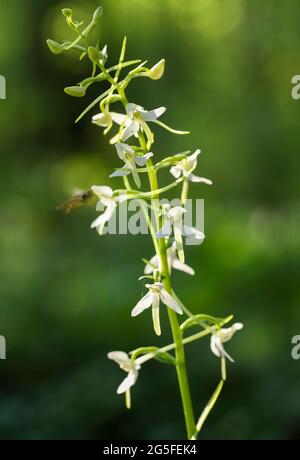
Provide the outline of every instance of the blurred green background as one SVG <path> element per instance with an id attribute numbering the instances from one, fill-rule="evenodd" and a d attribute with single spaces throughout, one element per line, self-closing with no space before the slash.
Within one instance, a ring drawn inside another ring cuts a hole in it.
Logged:
<path id="1" fill-rule="evenodd" d="M 156 157 L 198 147 L 203 150 L 197 172 L 214 180 L 214 187 L 193 186 L 194 197 L 205 198 L 205 244 L 186 249 L 188 263 L 198 271 L 194 278 L 179 273 L 173 274 L 177 291 L 192 311 L 221 316 L 232 313 L 246 326 L 227 347 L 237 362 L 228 369 L 229 377 L 221 397 L 202 432 L 202 439 L 300 439 L 300 362 L 291 359 L 291 337 L 300 332 L 299 140 L 300 103 L 291 98 L 291 77 L 300 73 L 300 5 L 298 0 L 188 0 L 103 0 L 104 13 L 100 42 L 109 46 L 109 62 L 115 64 L 124 34 L 128 37 L 128 58 L 149 59 L 152 64 L 164 56 L 167 60 L 165 78 L 157 82 L 141 79 L 133 83 L 129 91 L 132 100 L 150 109 L 162 105 L 169 108 L 163 120 L 176 127 L 193 131 L 189 137 L 180 137 L 157 130 Z M 0 333 L 7 338 L 7 361 L 0 361 L 0 439 L 173 439 L 185 436 L 175 375 L 171 367 L 153 361 L 144 367 L 133 393 L 133 411 L 125 411 L 123 398 L 115 395 L 116 387 L 124 376 L 115 364 L 107 360 L 106 353 L 113 349 L 130 350 L 142 345 L 167 344 L 170 338 L 165 312 L 163 322 L 164 336 L 160 340 L 154 336 L 147 313 L 132 321 L 129 312 L 143 292 L 142 282 L 136 281 L 143 269 L 142 257 L 150 258 L 153 252 L 150 241 L 141 236 L 105 236 L 101 239 L 88 227 L 97 214 L 92 208 L 82 209 L 68 216 L 56 210 L 57 204 L 68 197 L 75 187 L 86 188 L 95 183 L 116 186 L 118 179 L 108 181 L 107 176 L 119 163 L 101 130 L 91 124 L 89 116 L 75 127 L 74 120 L 89 101 L 72 99 L 63 93 L 63 88 L 75 83 L 88 73 L 86 64 L 77 62 L 73 53 L 56 56 L 50 54 L 45 44 L 46 38 L 62 39 L 66 30 L 59 10 L 63 7 L 74 7 L 76 17 L 87 17 L 99 3 L 93 0 L 0 0 L 0 72 L 7 78 L 7 101 L 0 101 L 1 176 L 0 187 Z M 219 380 L 219 361 L 209 351 L 209 338 L 187 347 L 188 363 L 196 412 L 200 412 Z"/>

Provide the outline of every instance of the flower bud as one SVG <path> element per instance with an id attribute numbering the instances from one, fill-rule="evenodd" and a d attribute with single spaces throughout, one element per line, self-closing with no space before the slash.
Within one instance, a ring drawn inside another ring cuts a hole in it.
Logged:
<path id="1" fill-rule="evenodd" d="M 151 68 L 148 73 L 149 78 L 154 79 L 152 80 L 157 80 L 161 78 L 163 76 L 165 68 L 165 59 L 162 59 Z"/>
<path id="2" fill-rule="evenodd" d="M 48 39 L 47 42 L 47 44 L 49 48 L 52 53 L 57 55 L 62 53 L 64 50 L 64 49 L 63 45 L 62 45 L 57 42 L 53 40 Z"/>
<path id="3" fill-rule="evenodd" d="M 99 50 L 98 51 L 95 47 L 89 46 L 87 52 L 88 50 L 88 55 L 91 60 L 91 61 L 95 62 L 99 62 L 99 61 L 101 57 Z"/>
<path id="4" fill-rule="evenodd" d="M 62 8 L 62 13 L 65 17 L 69 17 L 72 16 L 72 10 L 69 8 L 64 8 L 63 10 Z"/>
<path id="5" fill-rule="evenodd" d="M 94 23 L 98 23 L 100 20 L 102 16 L 103 12 L 103 8 L 100 6 L 99 6 L 94 13 L 93 17 L 93 21 Z"/>
<path id="6" fill-rule="evenodd" d="M 64 90 L 64 92 L 70 96 L 75 97 L 84 97 L 86 93 L 86 89 L 83 87 L 79 85 L 75 85 L 77 86 L 66 87 Z"/>

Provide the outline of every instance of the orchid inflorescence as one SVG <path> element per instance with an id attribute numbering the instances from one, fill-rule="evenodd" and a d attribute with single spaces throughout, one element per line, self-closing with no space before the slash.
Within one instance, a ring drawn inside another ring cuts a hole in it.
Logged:
<path id="1" fill-rule="evenodd" d="M 105 90 L 85 109 L 76 122 L 98 105 L 101 111 L 92 117 L 92 123 L 104 130 L 105 136 L 113 129 L 116 129 L 109 142 L 115 147 L 117 158 L 122 162 L 109 177 L 113 178 L 122 178 L 123 188 L 114 190 L 106 185 L 93 185 L 87 193 L 97 198 L 96 211 L 104 210 L 90 225 L 101 235 L 120 204 L 133 199 L 145 200 L 154 211 L 155 217 L 155 227 L 149 221 L 149 229 L 156 254 L 146 261 L 142 279 L 148 278 L 151 282 L 145 285 L 146 293 L 137 303 L 130 313 L 133 318 L 151 307 L 154 331 L 157 335 L 161 335 L 160 314 L 161 304 L 165 307 L 168 313 L 173 339 L 173 343 L 164 347 L 141 347 L 128 354 L 121 351 L 108 352 L 108 358 L 115 361 L 127 375 L 117 389 L 118 394 L 125 393 L 127 408 L 131 406 L 131 388 L 136 382 L 142 365 L 152 359 L 170 363 L 176 367 L 188 439 L 195 439 L 219 395 L 226 377 L 226 359 L 233 361 L 229 354 L 225 351 L 223 344 L 231 339 L 235 332 L 244 327 L 240 322 L 226 328 L 222 327 L 232 320 L 232 316 L 225 318 L 218 318 L 208 315 L 191 313 L 177 297 L 171 283 L 172 268 L 193 276 L 195 270 L 185 263 L 184 238 L 191 237 L 201 242 L 205 239 L 204 233 L 197 229 L 183 224 L 190 183 L 213 185 L 210 180 L 194 174 L 201 151 L 178 153 L 153 163 L 158 154 L 154 152 L 154 134 L 151 126 L 157 126 L 177 135 L 187 135 L 188 131 L 181 131 L 172 128 L 159 119 L 167 112 L 165 106 L 149 110 L 127 99 L 126 90 L 130 83 L 140 77 L 157 80 L 163 76 L 165 69 L 164 58 L 149 68 L 146 61 L 125 59 L 127 41 L 124 37 L 118 63 L 108 67 L 108 46 L 90 45 L 90 36 L 101 21 L 102 10 L 100 6 L 93 15 L 90 23 L 84 28 L 82 22 L 74 21 L 72 9 L 62 9 L 67 24 L 75 34 L 74 40 L 60 43 L 53 40 L 46 41 L 53 54 L 60 54 L 72 50 L 79 53 L 80 60 L 85 59 L 91 63 L 91 75 L 76 85 L 65 88 L 65 92 L 70 96 L 81 97 L 85 96 L 90 86 L 105 82 L 109 83 L 109 88 Z M 196 423 L 194 417 L 186 367 L 184 345 L 207 336 L 211 336 L 210 349 L 221 360 L 221 380 L 209 402 Z M 182 186 L 180 206 L 159 203 L 160 196 L 178 185 Z M 174 180 L 168 185 L 160 188 L 158 184 L 158 171 L 167 167 Z M 142 178 L 145 173 L 148 177 L 151 191 L 142 191 Z M 191 327 L 201 328 L 199 332 L 186 337 L 183 333 Z M 118 104 L 121 108 L 118 112 L 111 109 L 113 104 Z M 184 315 L 188 317 L 180 324 L 178 319 Z M 127 74 L 121 79 L 121 73 L 125 69 Z"/>

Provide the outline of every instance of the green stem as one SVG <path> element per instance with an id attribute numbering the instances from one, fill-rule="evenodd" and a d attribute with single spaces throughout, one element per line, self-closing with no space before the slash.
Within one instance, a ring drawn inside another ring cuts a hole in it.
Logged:
<path id="1" fill-rule="evenodd" d="M 178 380 L 182 403 L 188 439 L 191 438 L 195 430 L 195 422 L 189 385 L 187 374 L 183 341 L 182 335 L 176 313 L 168 307 L 168 314 L 175 346 L 176 368 Z M 172 295 L 172 289 L 168 265 L 166 244 L 163 238 L 159 240 L 158 253 L 162 269 L 163 283 L 166 290 Z M 154 193 L 158 188 L 157 178 L 155 169 L 154 170 L 149 171 L 149 180 L 151 189 Z M 148 167 L 153 166 L 150 158 L 147 165 Z M 159 196 L 154 197 L 158 200 Z M 157 220 L 159 220 L 157 211 Z"/>
<path id="2" fill-rule="evenodd" d="M 168 307 L 168 312 L 173 338 L 175 345 L 176 369 L 181 397 L 188 439 L 190 439 L 195 431 L 195 421 L 189 385 L 186 367 L 185 356 L 182 333 L 178 321 L 176 313 Z M 166 244 L 164 239 L 162 237 L 157 244 L 154 245 L 161 264 L 163 279 L 163 283 L 166 290 L 172 295 L 172 289 L 168 265 Z M 154 206 L 156 209 L 156 217 L 157 229 L 159 224 L 159 207 L 158 200 L 159 200 L 157 175 L 152 163 L 151 159 L 147 160 L 147 165 L 150 169 L 148 174 L 151 190 L 154 194 Z M 149 148 L 146 142 L 143 133 L 139 131 L 139 137 L 140 145 L 146 154 Z M 127 99 L 123 88 L 118 87 L 118 91 L 124 105 L 126 108 Z"/>

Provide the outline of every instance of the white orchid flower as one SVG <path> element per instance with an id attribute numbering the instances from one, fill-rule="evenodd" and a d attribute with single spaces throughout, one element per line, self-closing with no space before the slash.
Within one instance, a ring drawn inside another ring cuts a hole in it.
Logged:
<path id="1" fill-rule="evenodd" d="M 197 149 L 192 155 L 188 156 L 182 160 L 181 160 L 175 165 L 170 168 L 170 173 L 177 179 L 182 175 L 186 174 L 190 171 L 195 169 L 197 165 L 197 158 L 201 151 L 200 149 Z M 194 175 L 191 171 L 188 176 L 188 180 L 192 182 L 205 183 L 208 185 L 212 185 L 212 181 L 208 179 Z"/>
<path id="2" fill-rule="evenodd" d="M 127 116 L 127 120 L 125 120 L 124 125 L 125 128 L 122 133 L 121 137 L 122 141 L 125 141 L 132 136 L 138 137 L 138 133 L 140 129 L 143 129 L 149 141 L 153 142 L 153 136 L 147 122 L 152 122 L 159 118 L 166 110 L 164 106 L 150 111 L 146 111 L 143 107 L 133 103 L 128 103 L 126 107 Z"/>
<path id="3" fill-rule="evenodd" d="M 91 190 L 98 196 L 99 200 L 96 206 L 96 210 L 102 210 L 103 204 L 106 208 L 105 211 L 96 219 L 95 219 L 91 225 L 91 228 L 96 228 L 99 234 L 102 236 L 105 224 L 110 220 L 113 215 L 118 204 L 127 199 L 127 195 L 123 195 L 115 197 L 113 195 L 113 191 L 110 187 L 106 186 L 95 186 L 97 185 L 91 187 Z"/>
<path id="4" fill-rule="evenodd" d="M 121 394 L 126 393 L 126 402 L 127 408 L 130 408 L 130 402 L 131 398 L 130 393 L 130 389 L 136 382 L 138 377 L 138 373 L 141 367 L 138 362 L 133 360 L 129 357 L 127 353 L 120 351 L 112 351 L 107 354 L 108 358 L 114 361 L 119 365 L 121 369 L 128 373 L 128 374 L 125 378 L 121 383 L 117 389 L 117 394 Z"/>
<path id="5" fill-rule="evenodd" d="M 226 352 L 223 346 L 223 343 L 228 342 L 232 338 L 235 333 L 243 328 L 243 324 L 238 322 L 238 323 L 233 324 L 231 327 L 227 328 L 223 328 L 215 332 L 211 337 L 210 347 L 212 352 L 218 357 L 220 358 L 224 357 L 228 358 L 231 362 L 235 362 L 234 361 L 230 355 Z"/>
<path id="6" fill-rule="evenodd" d="M 170 273 L 172 268 L 176 269 L 190 275 L 196 274 L 193 268 L 184 263 L 180 262 L 177 256 L 176 243 L 174 242 L 171 247 L 167 248 L 167 258 L 169 271 Z M 154 272 L 155 269 L 158 269 L 161 273 L 162 269 L 159 257 L 155 254 L 150 260 L 148 264 L 146 264 L 144 272 L 145 275 L 149 275 Z"/>
<path id="7" fill-rule="evenodd" d="M 124 143 L 119 143 L 115 145 L 119 158 L 125 163 L 124 167 L 120 170 L 116 171 L 109 176 L 112 177 L 124 176 L 132 174 L 134 181 L 138 188 L 140 188 L 141 183 L 136 165 L 140 166 L 144 166 L 149 158 L 153 156 L 152 151 L 144 155 L 138 156 L 136 155 L 134 150 L 128 145 Z"/>
<path id="8" fill-rule="evenodd" d="M 151 285 L 146 283 L 146 287 L 149 291 L 137 304 L 133 309 L 130 316 L 134 317 L 138 315 L 144 311 L 152 306 L 152 314 L 154 329 L 157 335 L 161 335 L 160 319 L 159 314 L 160 301 L 165 305 L 173 310 L 179 314 L 184 314 L 179 304 L 164 288 L 162 283 L 157 282 Z"/>
<path id="9" fill-rule="evenodd" d="M 147 69 L 146 71 L 142 72 L 139 73 L 138 76 L 144 76 L 148 77 L 153 80 L 159 80 L 164 75 L 165 67 L 165 59 L 161 59 L 161 60 L 151 67 L 151 69 Z"/>
<path id="10" fill-rule="evenodd" d="M 174 207 L 170 208 L 168 205 L 164 207 L 167 212 L 167 218 L 163 226 L 160 231 L 156 234 L 157 238 L 161 238 L 170 236 L 173 230 L 179 260 L 183 265 L 185 261 L 183 247 L 183 243 L 182 236 L 191 237 L 200 240 L 204 240 L 205 236 L 202 232 L 194 228 L 183 224 L 183 214 L 187 213 L 186 209 L 179 206 Z"/>
<path id="11" fill-rule="evenodd" d="M 92 117 L 92 123 L 100 127 L 107 128 L 104 130 L 104 134 L 107 134 L 113 125 L 113 123 L 115 123 L 119 125 L 121 125 L 125 122 L 126 118 L 127 118 L 125 114 L 123 114 L 115 112 L 111 112 L 107 109 L 104 110 L 104 111 L 97 114 Z"/>

